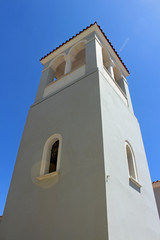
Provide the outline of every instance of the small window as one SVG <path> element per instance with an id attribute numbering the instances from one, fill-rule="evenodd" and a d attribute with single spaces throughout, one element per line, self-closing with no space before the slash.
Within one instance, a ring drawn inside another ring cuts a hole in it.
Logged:
<path id="1" fill-rule="evenodd" d="M 59 140 L 57 140 L 53 145 L 51 151 L 50 162 L 49 169 L 49 173 L 54 172 L 56 171 L 57 165 L 58 150 L 59 146 Z"/>
<path id="2" fill-rule="evenodd" d="M 38 177 L 39 180 L 43 179 L 43 176 L 46 177 L 50 175 L 50 176 L 54 174 L 55 175 L 59 173 L 60 165 L 60 160 L 62 141 L 62 136 L 59 134 L 55 134 L 51 136 L 50 136 L 46 142 L 44 146 L 42 157 L 42 159 L 40 171 L 40 177 Z"/>
<path id="3" fill-rule="evenodd" d="M 138 181 L 137 173 L 136 168 L 135 158 L 134 155 L 133 151 L 131 147 L 127 142 L 126 144 L 126 152 L 128 164 L 129 174 L 130 177 L 137 181 Z"/>

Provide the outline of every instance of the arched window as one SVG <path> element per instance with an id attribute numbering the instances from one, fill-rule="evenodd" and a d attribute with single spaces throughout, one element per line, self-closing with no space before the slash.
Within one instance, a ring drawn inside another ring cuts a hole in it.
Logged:
<path id="1" fill-rule="evenodd" d="M 72 64 L 72 71 L 77 68 L 83 66 L 85 63 L 85 48 L 81 50 L 75 55 L 75 58 Z"/>
<path id="2" fill-rule="evenodd" d="M 51 151 L 50 158 L 49 173 L 54 172 L 56 171 L 57 165 L 58 150 L 59 146 L 59 140 L 57 140 L 53 145 Z"/>
<path id="3" fill-rule="evenodd" d="M 59 134 L 54 134 L 47 140 L 44 146 L 43 152 L 41 165 L 40 172 L 40 176 L 47 175 L 45 174 L 50 174 L 56 172 L 58 173 L 60 168 L 60 158 L 61 152 L 62 140 L 62 136 Z"/>
<path id="4" fill-rule="evenodd" d="M 52 60 L 49 66 L 52 68 L 54 73 L 52 81 L 55 81 L 60 78 L 63 77 L 65 69 L 65 56 L 66 55 L 62 54 L 56 57 L 56 58 Z"/>
<path id="5" fill-rule="evenodd" d="M 130 145 L 128 145 L 130 144 L 126 142 L 126 150 L 127 160 L 128 164 L 129 176 L 135 180 L 138 181 L 137 171 L 136 168 L 136 164 L 134 154 L 132 149 Z"/>
<path id="6" fill-rule="evenodd" d="M 73 71 L 78 68 L 82 67 L 85 63 L 85 41 L 81 41 L 83 42 L 79 42 L 76 46 L 75 44 L 71 49 L 70 48 L 69 55 L 72 56 L 72 60 L 71 71 Z"/>

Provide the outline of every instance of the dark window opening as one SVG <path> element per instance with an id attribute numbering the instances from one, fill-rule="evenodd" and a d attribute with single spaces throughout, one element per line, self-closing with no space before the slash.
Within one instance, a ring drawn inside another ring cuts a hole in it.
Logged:
<path id="1" fill-rule="evenodd" d="M 135 164 L 134 161 L 134 157 L 131 151 L 131 150 L 127 144 L 126 148 L 127 156 L 128 163 L 129 173 L 130 177 L 134 178 L 136 181 L 136 170 L 134 164 Z"/>
<path id="2" fill-rule="evenodd" d="M 57 164 L 58 150 L 59 144 L 59 140 L 57 140 L 53 145 L 51 151 L 50 164 L 49 169 L 49 173 L 57 171 L 56 170 Z"/>

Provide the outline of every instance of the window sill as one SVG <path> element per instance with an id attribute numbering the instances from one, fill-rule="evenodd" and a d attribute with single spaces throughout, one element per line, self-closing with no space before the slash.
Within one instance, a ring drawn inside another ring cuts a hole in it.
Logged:
<path id="1" fill-rule="evenodd" d="M 142 186 L 141 184 L 137 182 L 134 178 L 130 176 L 129 179 L 129 180 L 133 183 L 139 188 L 143 187 Z"/>
<path id="2" fill-rule="evenodd" d="M 40 181 L 44 180 L 49 179 L 51 178 L 59 175 L 59 172 L 55 171 L 55 172 L 50 173 L 37 177 L 37 180 Z"/>

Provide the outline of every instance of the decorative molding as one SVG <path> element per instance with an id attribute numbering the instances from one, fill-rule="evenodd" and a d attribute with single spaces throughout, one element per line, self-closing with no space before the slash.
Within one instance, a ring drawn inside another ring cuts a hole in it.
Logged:
<path id="1" fill-rule="evenodd" d="M 134 180 L 137 184 L 138 182 L 138 174 L 137 170 L 136 161 L 135 155 L 131 145 L 128 140 L 125 141 L 125 145 L 126 159 L 128 164 L 129 178 L 133 183 Z M 131 174 L 130 172 L 129 163 L 128 159 L 129 161 L 127 154 L 127 145 L 131 154 L 132 159 L 131 159 L 133 166 L 133 170 L 135 177 L 135 178 L 129 175 Z"/>
<path id="2" fill-rule="evenodd" d="M 46 175 L 48 175 L 48 173 L 46 173 L 46 168 L 48 161 L 49 163 L 50 156 L 50 152 L 52 147 L 55 141 L 59 140 L 59 146 L 58 151 L 57 164 L 56 171 L 59 171 L 60 167 L 60 160 L 61 154 L 62 140 L 62 136 L 59 134 L 53 134 L 53 135 L 49 137 L 45 143 L 43 150 L 41 166 L 40 171 L 40 177 Z"/>

